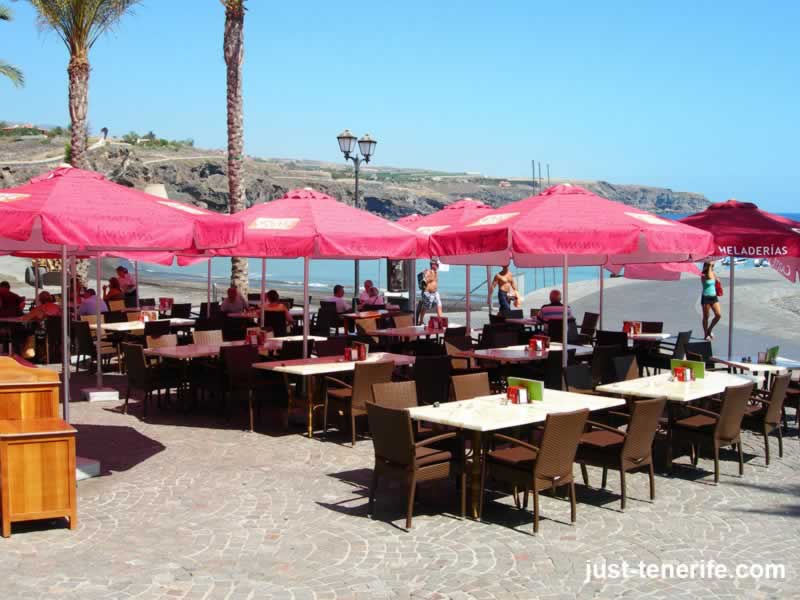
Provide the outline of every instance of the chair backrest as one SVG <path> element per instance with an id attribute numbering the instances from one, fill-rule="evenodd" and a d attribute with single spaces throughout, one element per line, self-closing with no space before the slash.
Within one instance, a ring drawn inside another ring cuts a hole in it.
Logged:
<path id="1" fill-rule="evenodd" d="M 386 407 L 369 401 L 366 407 L 371 435 L 376 459 L 381 459 L 400 466 L 411 466 L 415 458 L 415 452 L 413 430 L 410 416 L 407 410 Z"/>
<path id="2" fill-rule="evenodd" d="M 584 335 L 593 336 L 596 330 L 597 324 L 599 320 L 599 314 L 591 312 L 585 312 L 583 316 L 582 322 L 580 326 L 580 334 Z"/>
<path id="3" fill-rule="evenodd" d="M 377 383 L 372 385 L 372 401 L 380 406 L 398 409 L 404 409 L 418 406 L 417 388 L 413 381 L 403 381 L 399 382 Z"/>
<path id="4" fill-rule="evenodd" d="M 448 339 L 456 337 L 464 337 L 468 336 L 467 329 L 464 325 L 463 327 L 448 327 L 445 329 L 444 338 Z"/>
<path id="5" fill-rule="evenodd" d="M 719 418 L 717 422 L 714 434 L 716 439 L 721 441 L 728 442 L 737 438 L 740 432 L 742 419 L 744 414 L 747 403 L 751 396 L 754 386 L 753 382 L 742 385 L 726 387 Z"/>
<path id="6" fill-rule="evenodd" d="M 146 342 L 147 348 L 177 347 L 177 335 L 173 334 L 158 336 L 159 337 L 146 336 Z"/>
<path id="7" fill-rule="evenodd" d="M 564 372 L 564 377 L 567 391 L 577 393 L 585 393 L 593 391 L 594 387 L 591 368 L 589 365 L 581 363 L 567 366 Z"/>
<path id="8" fill-rule="evenodd" d="M 139 306 L 142 307 L 146 307 L 144 306 L 150 307 L 155 306 L 156 302 L 155 303 L 155 298 L 140 298 L 139 301 Z"/>
<path id="9" fill-rule="evenodd" d="M 372 386 L 377 383 L 383 383 L 390 382 L 395 364 L 391 361 L 382 361 L 373 363 L 356 363 L 353 378 L 353 387 L 351 403 L 354 408 L 364 409 L 367 403 L 372 401 Z"/>
<path id="10" fill-rule="evenodd" d="M 377 324 L 375 319 L 355 319 L 355 326 L 357 331 L 362 334 L 369 334 L 377 329 Z"/>
<path id="11" fill-rule="evenodd" d="M 414 318 L 413 314 L 407 313 L 403 313 L 399 314 L 396 314 L 392 316 L 393 325 L 397 328 L 414 326 Z"/>
<path id="12" fill-rule="evenodd" d="M 499 313 L 495 314 L 490 313 L 489 316 L 489 323 L 492 324 L 500 324 L 505 322 L 505 316 Z"/>
<path id="13" fill-rule="evenodd" d="M 247 293 L 247 297 L 248 303 L 260 303 L 261 301 L 261 295 L 258 291 L 254 293 Z"/>
<path id="14" fill-rule="evenodd" d="M 53 355 L 60 356 L 62 339 L 62 316 L 47 316 L 44 321 L 48 347 L 49 352 Z"/>
<path id="15" fill-rule="evenodd" d="M 416 339 L 407 346 L 408 350 L 406 352 L 418 357 L 422 357 L 441 356 L 446 355 L 446 351 L 444 345 L 435 340 L 425 339 Z"/>
<path id="16" fill-rule="evenodd" d="M 170 333 L 170 320 L 157 320 L 155 321 L 147 321 L 144 325 L 144 335 L 147 337 L 161 337 Z"/>
<path id="17" fill-rule="evenodd" d="M 115 312 L 122 311 L 126 308 L 126 304 L 124 299 L 117 300 L 110 300 L 108 303 L 108 307 L 110 311 Z"/>
<path id="18" fill-rule="evenodd" d="M 488 372 L 478 372 L 455 376 L 451 378 L 453 387 L 455 400 L 465 400 L 483 396 L 491 395 L 491 390 Z"/>
<path id="19" fill-rule="evenodd" d="M 123 343 L 122 347 L 125 363 L 127 376 L 131 384 L 140 386 L 145 384 L 149 379 L 149 371 L 145 359 L 142 346 L 138 344 L 133 344 Z"/>
<path id="20" fill-rule="evenodd" d="M 465 351 L 472 350 L 474 347 L 472 338 L 465 336 L 454 336 L 450 337 L 445 337 L 444 344 L 445 350 L 448 355 L 454 354 L 460 351 Z"/>
<path id="21" fill-rule="evenodd" d="M 437 402 L 447 402 L 449 398 L 450 388 L 451 360 L 446 354 L 439 356 L 421 356 L 416 359 L 413 370 L 419 404 L 428 405 Z"/>
<path id="22" fill-rule="evenodd" d="M 699 360 L 706 362 L 712 358 L 713 354 L 712 343 L 709 341 L 699 341 L 695 342 L 689 342 L 685 344 L 685 350 L 687 358 L 694 360 Z"/>
<path id="23" fill-rule="evenodd" d="M 128 322 L 134 322 L 140 320 L 141 315 L 141 311 L 127 311 L 126 314 Z"/>
<path id="24" fill-rule="evenodd" d="M 281 360 L 293 360 L 303 358 L 303 340 L 293 340 L 291 341 L 283 341 L 279 355 Z M 314 352 L 315 344 L 314 340 L 307 340 L 308 348 L 308 355 L 310 356 Z"/>
<path id="25" fill-rule="evenodd" d="M 312 329 L 315 334 L 327 337 L 330 335 L 330 330 L 338 325 L 338 317 L 335 309 L 335 305 L 329 303 L 328 307 L 323 305 L 317 313 Z"/>
<path id="26" fill-rule="evenodd" d="M 237 346 L 224 346 L 220 348 L 220 357 L 224 373 L 229 383 L 236 385 L 245 385 L 250 381 L 252 365 L 261 360 L 257 347 L 249 344 Z"/>
<path id="27" fill-rule="evenodd" d="M 625 353 L 628 349 L 623 349 L 618 345 L 614 344 L 610 345 L 603 345 L 597 344 L 594 348 L 591 361 L 592 376 L 595 383 L 609 383 L 613 380 L 615 376 L 613 358 Z"/>
<path id="28" fill-rule="evenodd" d="M 627 428 L 625 441 L 622 451 L 622 460 L 630 466 L 634 466 L 643 462 L 651 456 L 653 442 L 666 402 L 665 397 L 647 400 L 639 400 L 633 403 L 630 420 Z"/>
<path id="29" fill-rule="evenodd" d="M 481 344 L 482 348 L 499 348 L 518 345 L 519 337 L 517 330 L 505 329 L 491 329 L 482 337 Z"/>
<path id="30" fill-rule="evenodd" d="M 544 362 L 544 384 L 545 388 L 555 390 L 564 390 L 564 385 L 562 361 L 563 358 L 562 351 L 556 351 L 550 350 Z M 567 363 L 568 365 L 573 363 L 575 359 L 576 350 L 572 349 L 568 350 Z"/>
<path id="31" fill-rule="evenodd" d="M 628 337 L 626 333 L 622 331 L 618 331 L 598 330 L 596 333 L 596 340 L 595 342 L 597 346 L 617 346 L 623 349 L 623 351 L 627 349 L 628 345 Z"/>
<path id="32" fill-rule="evenodd" d="M 512 309 L 507 312 L 506 318 L 520 319 L 524 318 L 524 311 L 521 309 Z"/>
<path id="33" fill-rule="evenodd" d="M 316 355 L 320 357 L 333 356 L 343 356 L 345 347 L 347 346 L 349 340 L 343 336 L 338 336 L 323 340 L 315 341 L 314 348 Z"/>
<path id="34" fill-rule="evenodd" d="M 551 341 L 558 342 L 562 342 L 563 336 L 563 319 L 549 319 L 547 323 L 547 331 Z M 571 344 L 576 344 L 580 342 L 577 325 L 574 319 L 568 319 L 567 326 L 567 342 Z"/>
<path id="35" fill-rule="evenodd" d="M 569 480 L 572 474 L 573 464 L 579 441 L 584 429 L 589 413 L 588 408 L 576 411 L 560 413 L 551 413 L 546 417 L 540 450 L 536 459 L 533 471 L 535 482 L 539 484 L 546 483 L 553 485 L 559 485 L 559 480 L 564 479 Z"/>
<path id="36" fill-rule="evenodd" d="M 642 321 L 641 326 L 641 332 L 648 334 L 652 333 L 655 334 L 663 332 L 663 322 L 647 321 Z"/>
<path id="37" fill-rule="evenodd" d="M 173 304 L 171 310 L 171 318 L 180 318 L 189 319 L 191 316 L 191 303 L 182 303 L 180 304 Z"/>
<path id="38" fill-rule="evenodd" d="M 265 326 L 271 328 L 275 337 L 283 337 L 287 335 L 287 327 L 286 316 L 284 312 L 272 311 L 264 311 L 264 322 Z"/>
<path id="39" fill-rule="evenodd" d="M 337 314 L 337 303 L 335 302 L 322 300 L 320 303 L 320 311 L 325 310 L 332 310 L 334 314 Z"/>
<path id="40" fill-rule="evenodd" d="M 80 317 L 80 321 L 85 322 L 91 324 L 96 324 L 97 320 L 97 319 L 96 315 L 83 315 L 81 316 Z M 103 316 L 101 313 L 101 321 L 103 321 Z"/>
<path id="41" fill-rule="evenodd" d="M 221 345 L 223 341 L 222 329 L 218 330 L 209 330 L 199 331 L 195 330 L 192 334 L 194 344 L 201 345 Z"/>
<path id="42" fill-rule="evenodd" d="M 687 331 L 678 333 L 675 345 L 673 352 L 672 358 L 681 359 L 685 358 L 686 349 L 686 345 L 689 341 L 691 337 L 692 331 L 691 330 Z"/>
<path id="43" fill-rule="evenodd" d="M 199 317 L 202 319 L 216 317 L 220 315 L 220 307 L 219 302 L 213 302 L 209 304 L 208 302 L 201 302 L 200 306 Z"/>
<path id="44" fill-rule="evenodd" d="M 288 309 L 290 309 L 294 307 L 294 300 L 293 298 L 285 297 L 279 297 L 279 302 L 284 305 Z"/>
<path id="45" fill-rule="evenodd" d="M 770 390 L 769 401 L 765 417 L 765 422 L 769 424 L 776 425 L 780 423 L 782 418 L 782 412 L 787 390 L 791 380 L 791 373 L 777 375 L 773 377 L 772 385 Z"/>
<path id="46" fill-rule="evenodd" d="M 72 321 L 72 337 L 75 343 L 75 351 L 77 355 L 88 355 L 92 354 L 95 347 L 90 328 L 90 322 L 81 320 L 83 321 Z"/>
<path id="47" fill-rule="evenodd" d="M 247 320 L 239 318 L 225 317 L 221 321 L 221 327 L 223 335 L 223 339 L 226 341 L 240 341 L 246 339 L 246 332 L 248 324 Z M 198 329 L 196 325 L 195 331 Z"/>
<path id="48" fill-rule="evenodd" d="M 127 316 L 125 312 L 117 311 L 108 311 L 102 313 L 103 321 L 105 323 L 118 323 L 127 322 L 128 320 Z"/>
<path id="49" fill-rule="evenodd" d="M 609 382 L 610 383 L 625 381 L 639 378 L 639 366 L 635 355 L 628 354 L 630 355 L 614 356 L 612 359 L 612 363 L 613 381 Z"/>

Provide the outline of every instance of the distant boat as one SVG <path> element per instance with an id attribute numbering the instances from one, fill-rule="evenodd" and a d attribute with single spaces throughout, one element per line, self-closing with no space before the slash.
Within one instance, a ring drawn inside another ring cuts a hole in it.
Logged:
<path id="1" fill-rule="evenodd" d="M 741 257 L 738 257 L 734 258 L 734 265 L 740 265 L 744 264 L 748 262 L 748 259 Z M 731 265 L 730 264 L 731 258 L 729 257 L 725 257 L 722 261 L 722 265 L 727 266 Z"/>
<path id="2" fill-rule="evenodd" d="M 765 258 L 760 258 L 758 259 L 754 259 L 754 267 L 769 267 L 770 265 L 769 260 Z"/>

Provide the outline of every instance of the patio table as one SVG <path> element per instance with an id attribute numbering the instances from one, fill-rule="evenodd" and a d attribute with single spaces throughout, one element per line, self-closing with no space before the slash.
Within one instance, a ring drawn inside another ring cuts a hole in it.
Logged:
<path id="1" fill-rule="evenodd" d="M 396 337 L 406 339 L 413 339 L 423 337 L 440 336 L 446 333 L 447 328 L 430 329 L 423 325 L 389 328 L 370 331 L 368 335 L 379 337 Z M 457 324 L 450 324 L 449 327 L 461 327 Z"/>
<path id="2" fill-rule="evenodd" d="M 459 401 L 409 408 L 411 419 L 459 428 L 470 432 L 474 454 L 471 479 L 473 516 L 477 518 L 477 509 L 480 491 L 480 473 L 484 435 L 488 432 L 544 422 L 549 414 L 572 411 L 585 408 L 591 411 L 605 410 L 625 405 L 624 399 L 544 389 L 542 401 L 535 401 L 528 404 L 502 404 L 506 394 L 498 394 Z"/>
<path id="3" fill-rule="evenodd" d="M 506 364 L 513 363 L 523 363 L 548 359 L 549 350 L 537 351 L 531 351 L 527 345 L 518 345 L 499 348 L 468 350 L 452 352 L 452 356 L 458 358 L 471 358 Z M 592 356 L 593 348 L 589 346 L 567 344 L 568 351 L 575 350 L 576 356 L 581 357 Z M 560 342 L 550 342 L 550 351 L 561 351 L 563 347 Z"/>
<path id="4" fill-rule="evenodd" d="M 145 327 L 145 322 L 141 321 L 127 321 L 129 322 L 105 323 L 101 326 L 104 332 L 124 333 L 133 333 L 141 331 L 138 335 L 142 335 Z M 172 318 L 174 319 L 169 319 L 171 328 L 189 328 L 195 325 L 195 319 Z M 97 330 L 97 323 L 90 323 L 90 330 Z"/>
<path id="5" fill-rule="evenodd" d="M 307 434 L 309 438 L 313 437 L 313 409 L 320 407 L 314 405 L 313 397 L 314 383 L 314 378 L 321 375 L 328 375 L 336 373 L 351 372 L 355 370 L 355 365 L 361 362 L 370 363 L 392 361 L 397 366 L 408 366 L 414 364 L 415 357 L 406 355 L 379 352 L 369 353 L 368 358 L 364 361 L 347 361 L 342 357 L 324 357 L 257 363 L 253 365 L 253 368 L 306 378 L 307 382 L 307 395 L 308 425 Z"/>

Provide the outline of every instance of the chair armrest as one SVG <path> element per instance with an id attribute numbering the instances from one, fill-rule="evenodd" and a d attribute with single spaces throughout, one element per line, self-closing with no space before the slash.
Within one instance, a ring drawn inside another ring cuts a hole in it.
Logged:
<path id="1" fill-rule="evenodd" d="M 771 404 L 770 401 L 765 398 L 755 397 L 756 396 L 751 396 L 750 400 L 762 404 L 769 406 Z"/>
<path id="2" fill-rule="evenodd" d="M 348 389 L 352 389 L 352 385 L 348 384 L 345 382 L 330 376 L 326 376 L 325 379 L 326 383 L 332 383 L 340 387 L 346 388 Z"/>
<path id="3" fill-rule="evenodd" d="M 457 435 L 454 431 L 449 433 L 442 434 L 414 443 L 415 447 L 423 447 L 443 440 L 455 438 Z"/>
<path id="4" fill-rule="evenodd" d="M 691 411 L 697 412 L 705 415 L 717 418 L 721 417 L 718 413 L 698 407 L 690 405 L 686 405 L 685 408 Z"/>
<path id="5" fill-rule="evenodd" d="M 606 415 L 607 414 L 625 418 L 626 419 L 630 419 L 631 414 L 615 411 L 607 411 Z"/>
<path id="6" fill-rule="evenodd" d="M 619 434 L 624 437 L 628 437 L 627 436 L 626 432 L 620 431 L 619 429 L 600 423 L 589 420 L 587 423 L 588 425 L 614 433 Z"/>
<path id="7" fill-rule="evenodd" d="M 493 437 L 519 446 L 527 448 L 534 451 L 539 452 L 539 448 L 533 444 L 527 443 L 521 440 L 503 434 L 495 433 Z"/>

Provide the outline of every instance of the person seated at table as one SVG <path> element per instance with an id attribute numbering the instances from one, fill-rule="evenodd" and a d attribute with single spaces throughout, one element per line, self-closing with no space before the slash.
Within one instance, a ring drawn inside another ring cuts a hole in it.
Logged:
<path id="1" fill-rule="evenodd" d="M 368 279 L 364 281 L 364 290 L 359 294 L 358 301 L 359 305 L 365 304 L 369 300 L 370 296 L 370 291 L 374 286 L 373 281 Z"/>
<path id="2" fill-rule="evenodd" d="M 346 313 L 351 311 L 351 306 L 344 298 L 345 291 L 343 285 L 336 285 L 333 289 L 333 296 L 322 299 L 326 302 L 336 303 L 336 313 Z"/>
<path id="3" fill-rule="evenodd" d="M 536 320 L 541 324 L 546 325 L 549 321 L 554 319 L 558 320 L 563 319 L 563 308 L 561 292 L 555 289 L 550 292 L 549 298 L 550 302 L 542 306 L 536 316 Z M 567 309 L 568 315 L 568 319 L 574 319 L 571 309 L 568 305 Z"/>
<path id="4" fill-rule="evenodd" d="M 84 291 L 85 292 L 81 303 L 78 310 L 78 316 L 97 315 L 97 307 L 99 302 L 99 313 L 108 312 L 108 307 L 105 301 L 98 298 L 94 289 L 90 288 Z"/>
<path id="5" fill-rule="evenodd" d="M 123 298 L 135 299 L 137 294 L 137 283 L 135 278 L 131 275 L 126 267 L 121 265 L 116 268 L 117 277 L 123 294 Z"/>
<path id="6" fill-rule="evenodd" d="M 10 285 L 8 281 L 2 281 L 0 284 L 0 317 L 17 317 L 22 315 L 24 306 L 25 299 L 11 291 Z"/>
<path id="7" fill-rule="evenodd" d="M 280 298 L 279 293 L 275 290 L 269 290 L 266 295 L 266 303 L 263 308 L 264 311 L 277 312 L 283 312 L 287 323 L 289 324 L 293 323 L 293 318 L 288 308 L 284 303 L 280 302 Z"/>
<path id="8" fill-rule="evenodd" d="M 220 305 L 220 311 L 224 314 L 232 314 L 246 312 L 248 308 L 248 302 L 244 299 L 235 286 L 228 287 L 226 298 Z"/>
<path id="9" fill-rule="evenodd" d="M 373 306 L 385 306 L 385 300 L 381 294 L 379 288 L 372 286 L 369 291 L 369 295 L 366 300 L 362 301 L 360 299 L 359 308 L 361 310 L 369 310 Z"/>
<path id="10" fill-rule="evenodd" d="M 48 317 L 55 316 L 61 316 L 61 307 L 55 302 L 55 298 L 47 291 L 42 291 L 38 297 L 38 304 L 27 314 L 22 317 L 22 320 L 27 321 L 40 321 L 44 320 Z"/>
<path id="11" fill-rule="evenodd" d="M 109 280 L 109 284 L 103 286 L 103 300 L 107 303 L 114 300 L 125 300 L 125 294 L 122 289 L 119 279 L 116 277 L 111 277 Z"/>

